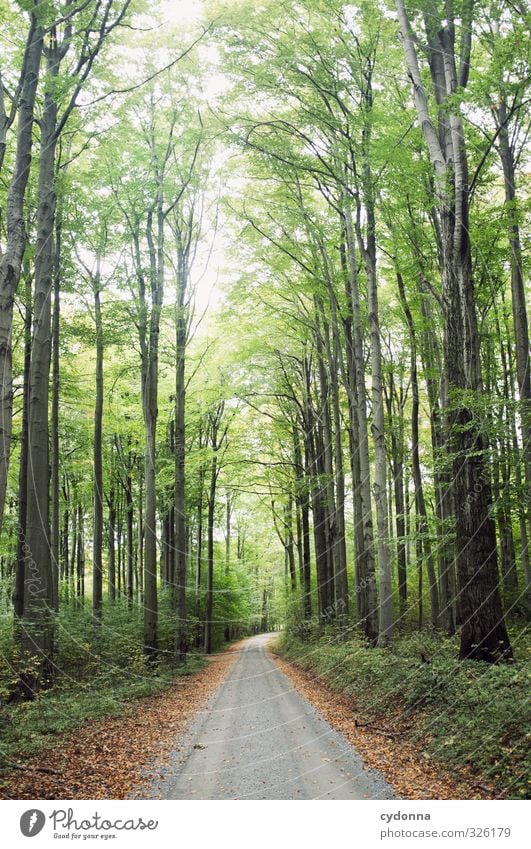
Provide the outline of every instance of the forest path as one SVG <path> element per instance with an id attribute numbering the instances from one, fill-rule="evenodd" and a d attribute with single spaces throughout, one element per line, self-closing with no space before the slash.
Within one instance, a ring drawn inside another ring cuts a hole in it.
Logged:
<path id="1" fill-rule="evenodd" d="M 317 710 L 297 691 L 265 649 L 271 635 L 259 635 L 243 642 L 237 660 L 217 690 L 180 739 L 163 778 L 150 788 L 147 796 L 170 799 L 360 799 L 393 798 L 394 791 L 376 771 L 365 768 L 357 751 L 341 734 L 334 730 Z"/>

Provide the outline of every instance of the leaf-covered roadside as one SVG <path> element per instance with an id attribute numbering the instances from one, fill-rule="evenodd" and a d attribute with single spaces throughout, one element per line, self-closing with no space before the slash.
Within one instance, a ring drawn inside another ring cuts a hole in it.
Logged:
<path id="1" fill-rule="evenodd" d="M 378 769 L 403 797 L 411 799 L 524 798 L 530 796 L 529 730 L 531 726 L 530 706 L 526 694 L 530 665 L 523 660 L 510 666 L 459 664 L 453 659 L 454 645 L 452 640 L 437 641 L 428 635 L 405 637 L 386 649 L 367 649 L 359 639 L 337 644 L 332 635 L 314 641 L 304 642 L 284 634 L 274 647 L 278 662 L 294 684 L 359 751 L 368 766 Z M 519 657 L 526 657 L 525 636 L 513 634 Z"/>
<path id="2" fill-rule="evenodd" d="M 11 768 L 4 771 L 0 779 L 0 799 L 122 799 L 134 795 L 135 788 L 150 778 L 158 766 L 171 751 L 188 720 L 197 712 L 226 675 L 236 656 L 230 648 L 226 653 L 213 656 L 205 668 L 172 680 L 161 679 L 158 687 L 166 687 L 157 694 L 126 701 L 126 690 L 106 693 L 107 707 L 94 694 L 92 718 L 95 703 L 108 714 L 100 719 L 84 722 L 75 730 L 58 736 L 48 735 L 48 746 L 38 714 L 50 713 L 50 708 L 44 707 L 44 701 L 21 706 L 32 714 L 40 733 L 40 748 L 30 755 L 25 751 L 10 759 Z M 63 708 L 62 714 L 70 729 L 76 725 L 74 712 Z M 88 714 L 78 719 L 90 719 Z"/>

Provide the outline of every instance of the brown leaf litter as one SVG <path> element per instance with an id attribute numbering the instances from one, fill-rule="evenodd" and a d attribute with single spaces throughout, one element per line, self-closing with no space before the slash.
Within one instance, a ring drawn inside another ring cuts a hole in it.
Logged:
<path id="1" fill-rule="evenodd" d="M 177 678 L 170 687 L 157 695 L 135 700 L 124 706 L 124 714 L 85 722 L 76 731 L 60 736 L 56 744 L 42 749 L 27 758 L 21 755 L 18 768 L 2 776 L 1 799 L 124 799 L 133 796 L 136 788 L 155 777 L 151 772 L 168 758 L 187 723 L 202 707 L 228 673 L 237 656 L 238 646 L 234 645 L 229 650 L 212 656 L 206 667 L 191 675 Z"/>

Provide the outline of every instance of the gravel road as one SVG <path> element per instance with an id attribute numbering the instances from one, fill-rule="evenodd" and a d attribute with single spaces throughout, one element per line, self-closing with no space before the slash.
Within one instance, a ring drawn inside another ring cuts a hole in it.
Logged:
<path id="1" fill-rule="evenodd" d="M 356 750 L 341 734 L 334 730 L 311 704 L 298 693 L 264 648 L 271 635 L 259 635 L 244 642 L 230 673 L 178 742 L 163 779 L 149 788 L 149 796 L 170 799 L 387 799 L 394 797 L 393 790 L 377 772 L 365 768 Z"/>

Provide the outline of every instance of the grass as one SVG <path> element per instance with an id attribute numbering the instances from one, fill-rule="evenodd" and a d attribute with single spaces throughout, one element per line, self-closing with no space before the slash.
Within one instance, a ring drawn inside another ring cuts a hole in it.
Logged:
<path id="1" fill-rule="evenodd" d="M 531 712 L 529 697 L 530 641 L 524 632 L 512 632 L 511 637 L 517 661 L 506 666 L 457 661 L 457 641 L 429 633 L 398 637 L 387 649 L 370 648 L 358 637 L 341 643 L 332 631 L 304 642 L 286 631 L 276 644 L 279 653 L 313 675 L 321 676 L 331 687 L 352 697 L 358 711 L 369 720 L 392 730 L 401 730 L 416 743 L 423 756 L 451 766 L 468 765 L 477 774 L 478 780 L 494 784 L 502 796 L 509 798 L 528 798 L 531 790 L 530 736 Z"/>

